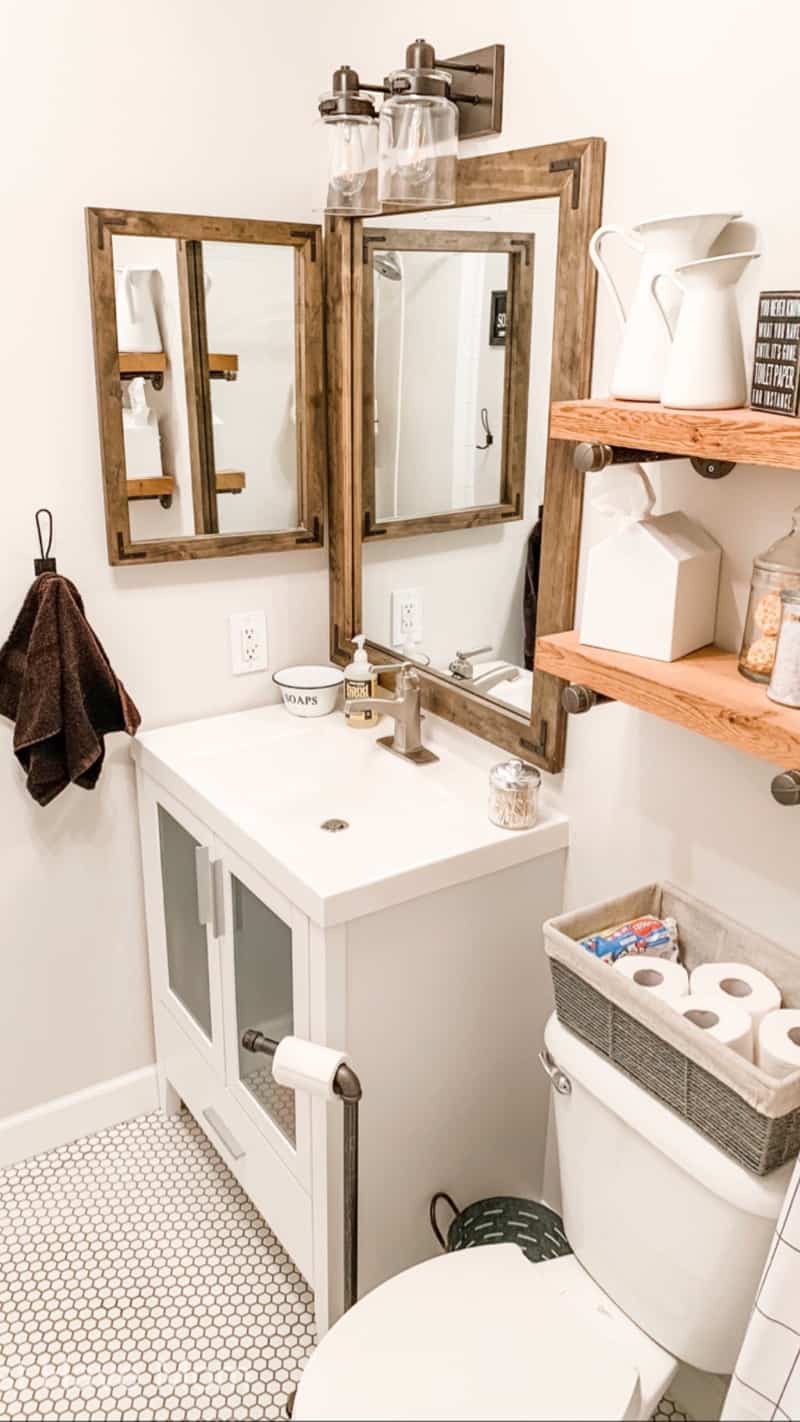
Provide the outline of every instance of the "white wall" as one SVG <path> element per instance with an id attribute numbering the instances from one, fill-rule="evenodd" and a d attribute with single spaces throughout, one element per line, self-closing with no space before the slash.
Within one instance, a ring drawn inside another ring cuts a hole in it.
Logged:
<path id="1" fill-rule="evenodd" d="M 672 211 L 741 207 L 762 229 L 764 256 L 744 281 L 745 334 L 752 346 L 758 288 L 800 287 L 797 190 L 792 180 L 796 128 L 796 76 L 800 13 L 792 0 L 756 7 L 741 0 L 676 0 L 665 13 L 629 0 L 569 0 L 552 7 L 501 0 L 492 7 L 436 0 L 382 13 L 379 27 L 370 21 L 375 9 L 360 0 L 348 8 L 348 19 L 361 33 L 353 52 L 363 73 L 381 72 L 413 34 L 424 33 L 444 56 L 497 40 L 507 44 L 504 132 L 499 138 L 461 151 L 512 148 L 595 134 L 608 140 L 604 220 L 625 223 Z M 561 781 L 573 827 L 567 886 L 570 904 L 585 901 L 666 874 L 800 952 L 800 817 L 770 800 L 771 766 L 623 707 L 609 706 L 576 721 L 569 727 L 568 768 Z M 795 472 L 741 467 L 720 483 L 702 481 L 684 461 L 653 466 L 663 508 L 683 507 L 705 525 L 724 547 L 718 636 L 732 648 L 740 636 L 752 557 L 789 526 L 791 508 L 800 502 L 800 479 Z M 606 392 L 618 336 L 608 301 L 599 294 L 594 390 Z M 608 532 L 602 520 L 587 518 L 587 539 Z"/>
<path id="2" fill-rule="evenodd" d="M 271 624 L 271 661 L 325 655 L 327 577 L 324 552 L 112 571 L 105 561 L 82 206 L 100 204 L 267 217 L 309 218 L 314 104 L 332 66 L 345 57 L 371 79 L 397 63 L 413 35 L 428 32 L 444 54 L 502 39 L 507 45 L 505 129 L 495 150 L 597 133 L 608 139 L 605 217 L 624 222 L 665 211 L 739 202 L 763 227 L 766 255 L 747 288 L 753 321 L 755 286 L 800 286 L 797 195 L 792 176 L 796 142 L 796 76 L 800 15 L 792 0 L 755 8 L 741 0 L 674 1 L 667 14 L 628 0 L 567 0 L 555 7 L 432 0 L 380 11 L 364 0 L 297 13 L 253 0 L 221 6 L 209 0 L 142 0 L 134 10 L 114 0 L 42 0 L 0 6 L 0 49 L 9 56 L 0 97 L 3 121 L 3 342 L 0 350 L 5 438 L 0 624 L 8 625 L 31 579 L 32 511 L 46 501 L 56 511 L 59 565 L 82 586 L 91 618 L 150 725 L 249 705 L 272 696 L 268 678 L 229 679 L 225 619 L 229 612 L 265 605 Z M 140 891 L 131 781 L 124 743 L 116 740 L 98 792 L 69 791 L 45 812 L 27 799 L 10 756 L 10 728 L 1 727 L 2 958 L 0 1111 L 13 1111 L 146 1063 L 151 1051 Z M 770 801 L 768 765 L 620 707 L 608 707 L 572 725 L 563 792 L 574 823 L 568 892 L 571 903 L 665 873 L 792 946 L 798 943 L 798 818 Z M 682 506 L 705 523 L 725 548 L 719 627 L 729 646 L 738 639 L 751 557 L 784 529 L 800 490 L 796 473 L 739 468 L 725 482 L 706 483 L 677 462 L 657 473 L 667 507 Z M 611 312 L 600 298 L 595 388 L 606 390 L 617 336 Z M 266 63 L 287 39 L 299 58 L 265 82 Z"/>
<path id="3" fill-rule="evenodd" d="M 3 332 L 0 361 L 4 437 L 0 636 L 5 635 L 32 578 L 33 511 L 45 503 L 55 512 L 58 568 L 76 581 L 98 633 L 149 726 L 246 707 L 275 697 L 269 674 L 232 679 L 228 669 L 227 614 L 263 606 L 269 621 L 270 667 L 327 655 L 327 558 L 322 551 L 112 570 L 106 561 L 83 208 L 94 205 L 308 221 L 312 214 L 310 167 L 318 137 L 312 129 L 316 99 L 338 54 L 324 37 L 327 10 L 320 5 L 319 20 L 257 0 L 222 6 L 212 0 L 141 0 L 134 8 L 114 0 L 39 0 L 26 4 L 0 5 L 0 50 L 5 58 L 0 113 L 6 140 L 0 174 L 2 210 Z M 106 769 L 95 793 L 71 788 L 44 811 L 28 797 L 11 751 L 12 729 L 0 724 L 0 1116 L 147 1064 L 152 1048 L 133 783 L 123 736 L 110 739 Z M 301 64 L 265 82 L 266 67 L 283 43 L 302 55 Z"/>

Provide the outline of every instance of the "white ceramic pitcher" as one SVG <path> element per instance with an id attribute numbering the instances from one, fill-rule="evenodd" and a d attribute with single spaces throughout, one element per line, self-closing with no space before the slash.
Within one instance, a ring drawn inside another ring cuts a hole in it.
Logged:
<path id="1" fill-rule="evenodd" d="M 741 214 L 733 212 L 672 215 L 639 223 L 630 230 L 614 225 L 603 226 L 594 233 L 589 245 L 590 257 L 612 298 L 623 332 L 623 337 L 611 384 L 611 395 L 620 399 L 655 401 L 661 399 L 663 380 L 669 354 L 669 341 L 651 295 L 653 278 L 683 264 L 707 256 L 711 247 L 727 225 Z M 613 234 L 618 236 L 642 257 L 638 283 L 627 315 L 616 286 L 600 253 L 606 237 Z M 677 314 L 678 296 L 674 290 L 671 296 L 665 292 L 662 298 L 673 316 Z"/>
<path id="2" fill-rule="evenodd" d="M 736 298 L 736 285 L 749 264 L 761 255 L 757 250 L 716 256 L 682 265 L 673 272 L 658 274 L 651 279 L 652 292 L 671 346 L 662 392 L 662 404 L 678 409 L 721 409 L 742 407 L 747 401 L 747 383 L 741 329 Z M 682 299 L 674 335 L 662 296 L 667 282 L 681 293 Z"/>
<path id="3" fill-rule="evenodd" d="M 115 284 L 118 348 L 121 352 L 159 352 L 163 349 L 153 297 L 152 282 L 155 268 L 139 266 L 115 267 Z"/>

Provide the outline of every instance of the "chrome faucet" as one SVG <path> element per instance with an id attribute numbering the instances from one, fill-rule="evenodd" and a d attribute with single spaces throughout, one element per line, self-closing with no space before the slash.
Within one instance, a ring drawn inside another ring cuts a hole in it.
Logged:
<path id="1" fill-rule="evenodd" d="M 395 722 L 394 735 L 379 738 L 377 744 L 416 764 L 425 764 L 438 761 L 438 757 L 422 744 L 421 729 L 421 692 L 419 676 L 411 663 L 386 664 L 376 668 L 379 674 L 385 671 L 398 670 L 398 694 L 388 697 L 359 698 L 345 701 L 345 713 L 371 710 L 378 714 L 392 716 Z"/>
<path id="2" fill-rule="evenodd" d="M 491 652 L 492 648 L 489 644 L 467 652 L 457 651 L 455 658 L 449 665 L 449 670 L 454 679 L 473 680 L 475 676 L 475 667 L 471 659 L 483 653 Z"/>

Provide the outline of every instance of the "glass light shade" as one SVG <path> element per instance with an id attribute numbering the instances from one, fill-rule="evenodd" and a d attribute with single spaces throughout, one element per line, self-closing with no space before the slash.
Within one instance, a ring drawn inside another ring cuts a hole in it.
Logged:
<path id="1" fill-rule="evenodd" d="M 455 200 L 458 141 L 458 106 L 441 94 L 395 93 L 384 102 L 379 115 L 379 196 L 381 203 L 421 208 L 452 204 Z M 438 71 L 430 71 L 438 78 Z"/>
<path id="2" fill-rule="evenodd" d="M 355 216 L 374 214 L 380 211 L 378 196 L 378 126 L 376 118 L 357 115 L 339 115 L 324 120 L 328 151 L 328 174 L 325 210 L 330 213 Z"/>

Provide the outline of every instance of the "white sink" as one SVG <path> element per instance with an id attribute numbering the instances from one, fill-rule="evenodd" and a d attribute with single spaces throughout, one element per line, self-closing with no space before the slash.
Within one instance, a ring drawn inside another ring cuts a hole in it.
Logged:
<path id="1" fill-rule="evenodd" d="M 506 754 L 430 715 L 424 719 L 423 739 L 441 757 L 437 763 L 417 767 L 377 746 L 377 737 L 391 733 L 393 723 L 386 717 L 377 729 L 357 730 L 347 726 L 341 713 L 314 719 L 294 718 L 279 705 L 145 733 L 133 742 L 133 755 L 152 776 L 186 803 L 317 922 L 332 925 L 482 874 L 512 866 L 567 845 L 567 819 L 543 802 L 540 822 L 530 831 L 504 831 L 490 824 L 487 813 L 488 767 Z M 346 820 L 348 828 L 332 833 L 321 826 L 330 819 Z"/>

